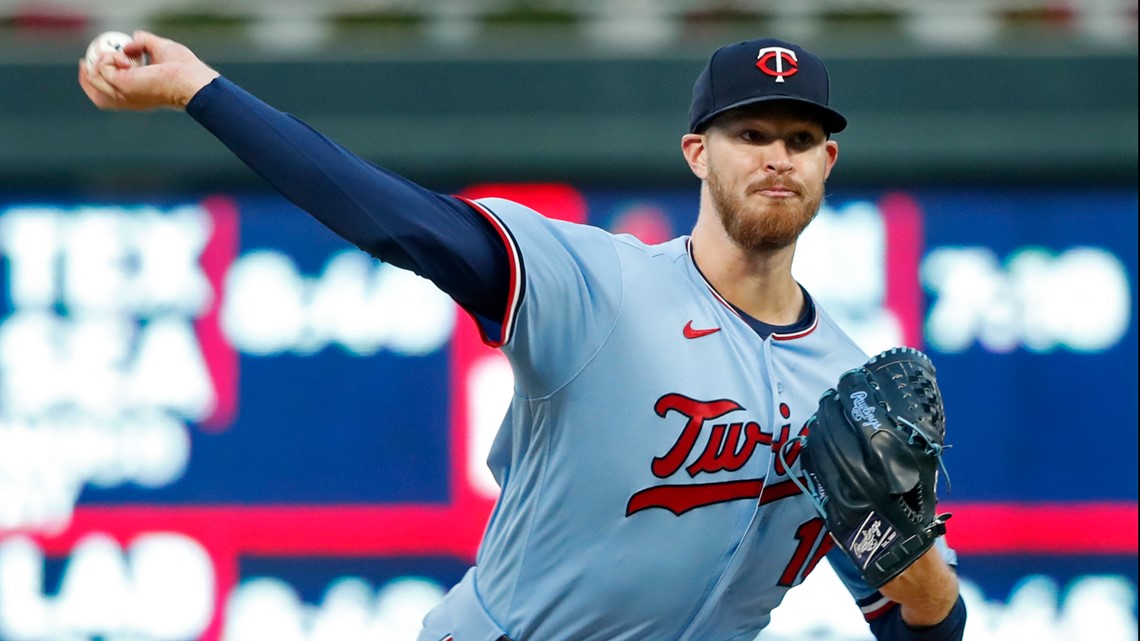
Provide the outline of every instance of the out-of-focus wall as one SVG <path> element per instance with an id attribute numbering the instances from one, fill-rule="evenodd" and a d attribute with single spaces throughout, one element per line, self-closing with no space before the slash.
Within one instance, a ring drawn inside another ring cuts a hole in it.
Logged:
<path id="1" fill-rule="evenodd" d="M 550 2 L 540 3 L 483 2 L 467 7 L 468 29 L 442 30 L 436 22 L 465 3 L 389 4 L 337 1 L 303 14 L 283 3 L 50 3 L 12 3 L 0 43 L 0 186 L 163 188 L 182 185 L 252 184 L 253 178 L 187 119 L 168 113 L 132 116 L 98 114 L 74 88 L 75 63 L 90 36 L 103 25 L 124 29 L 145 25 L 188 42 L 207 61 L 275 106 L 296 114 L 370 160 L 437 184 L 486 179 L 577 179 L 595 183 L 669 184 L 688 176 L 678 150 L 693 79 L 711 50 L 723 42 L 767 33 L 797 40 L 826 56 L 832 68 L 834 104 L 850 116 L 851 128 L 840 136 L 844 161 L 834 180 L 861 183 L 1129 181 L 1137 172 L 1137 74 L 1135 2 L 933 2 L 791 3 L 798 11 L 742 3 L 672 2 L 660 17 L 671 28 L 645 43 L 595 28 L 598 20 L 624 23 L 631 34 L 652 31 L 651 4 Z M 295 35 L 277 43 L 261 37 L 262 32 Z"/>

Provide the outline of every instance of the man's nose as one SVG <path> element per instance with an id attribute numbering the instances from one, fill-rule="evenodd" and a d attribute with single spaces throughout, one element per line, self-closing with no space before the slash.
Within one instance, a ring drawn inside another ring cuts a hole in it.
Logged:
<path id="1" fill-rule="evenodd" d="M 793 166 L 785 141 L 777 140 L 768 145 L 766 150 L 766 168 L 777 173 L 785 173 L 791 170 Z"/>

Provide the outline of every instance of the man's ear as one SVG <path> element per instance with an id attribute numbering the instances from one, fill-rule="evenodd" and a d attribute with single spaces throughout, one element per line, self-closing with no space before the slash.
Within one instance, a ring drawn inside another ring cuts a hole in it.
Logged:
<path id="1" fill-rule="evenodd" d="M 694 134 L 690 133 L 683 136 L 681 142 L 681 146 L 682 152 L 692 171 L 699 179 L 704 180 L 707 178 L 707 137 L 701 134 Z"/>
<path id="2" fill-rule="evenodd" d="M 839 151 L 837 142 L 830 139 L 826 141 L 826 149 L 827 159 L 824 176 L 825 180 L 829 175 L 837 160 Z"/>

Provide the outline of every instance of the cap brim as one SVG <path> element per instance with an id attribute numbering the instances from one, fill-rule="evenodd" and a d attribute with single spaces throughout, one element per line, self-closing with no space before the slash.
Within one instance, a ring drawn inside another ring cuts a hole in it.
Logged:
<path id="1" fill-rule="evenodd" d="M 824 105 L 797 97 L 789 96 L 772 95 L 752 98 L 728 105 L 707 115 L 693 126 L 692 133 L 696 133 L 704 129 L 717 117 L 727 112 L 750 105 L 767 102 L 782 102 L 793 103 L 806 107 L 813 112 L 827 134 L 839 133 L 847 127 L 847 120 L 842 114 Z"/>

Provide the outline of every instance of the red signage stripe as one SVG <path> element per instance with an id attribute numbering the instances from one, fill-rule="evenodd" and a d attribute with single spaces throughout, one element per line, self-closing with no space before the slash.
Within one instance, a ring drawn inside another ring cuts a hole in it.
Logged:
<path id="1" fill-rule="evenodd" d="M 939 512 L 952 512 L 955 517 L 947 524 L 949 544 L 961 553 L 984 554 L 1109 554 L 1136 555 L 1138 551 L 1138 519 L 1137 502 L 1013 503 L 947 503 L 939 505 Z"/>
<path id="2" fill-rule="evenodd" d="M 240 237 L 239 213 L 236 203 L 224 197 L 214 196 L 205 199 L 201 204 L 209 213 L 213 226 L 211 237 L 200 258 L 201 265 L 213 292 L 213 298 L 210 308 L 196 323 L 196 329 L 201 347 L 216 394 L 217 403 L 212 414 L 199 424 L 205 432 L 217 433 L 223 432 L 229 427 L 237 413 L 238 399 L 239 356 L 227 340 L 221 327 L 221 309 L 223 304 L 224 282 L 226 274 L 239 253 Z"/>
<path id="3" fill-rule="evenodd" d="M 80 538 L 92 532 L 106 533 L 125 544 L 142 532 L 167 531 L 182 532 L 208 545 L 219 544 L 241 555 L 327 556 L 450 555 L 472 559 L 486 522 L 485 510 L 396 506 L 173 506 L 134 506 L 81 506 L 76 510 L 71 526 L 63 534 L 35 536 L 51 555 L 66 555 Z M 943 503 L 939 510 L 955 514 L 948 526 L 950 544 L 961 554 L 1064 554 L 1137 555 L 1137 503 L 1123 502 L 1041 503 L 977 503 Z"/>
<path id="4" fill-rule="evenodd" d="M 133 506 L 81 506 L 75 510 L 71 526 L 61 534 L 35 536 L 50 555 L 68 554 L 77 541 L 87 534 L 97 532 L 109 535 L 124 545 L 143 532 L 169 531 L 183 533 L 209 546 L 221 545 L 239 554 L 274 556 L 319 556 L 451 555 L 472 560 L 486 523 L 486 512 L 441 507 L 324 505 L 278 506 L 192 506 L 182 507 L 137 505 Z"/>
<path id="5" fill-rule="evenodd" d="M 897 192 L 885 194 L 879 202 L 879 206 L 884 215 L 886 259 L 885 278 L 885 305 L 895 316 L 901 327 L 903 344 L 920 348 L 923 344 L 923 332 L 922 287 L 919 281 L 921 258 L 924 246 L 923 214 L 919 206 L 910 195 Z"/>

